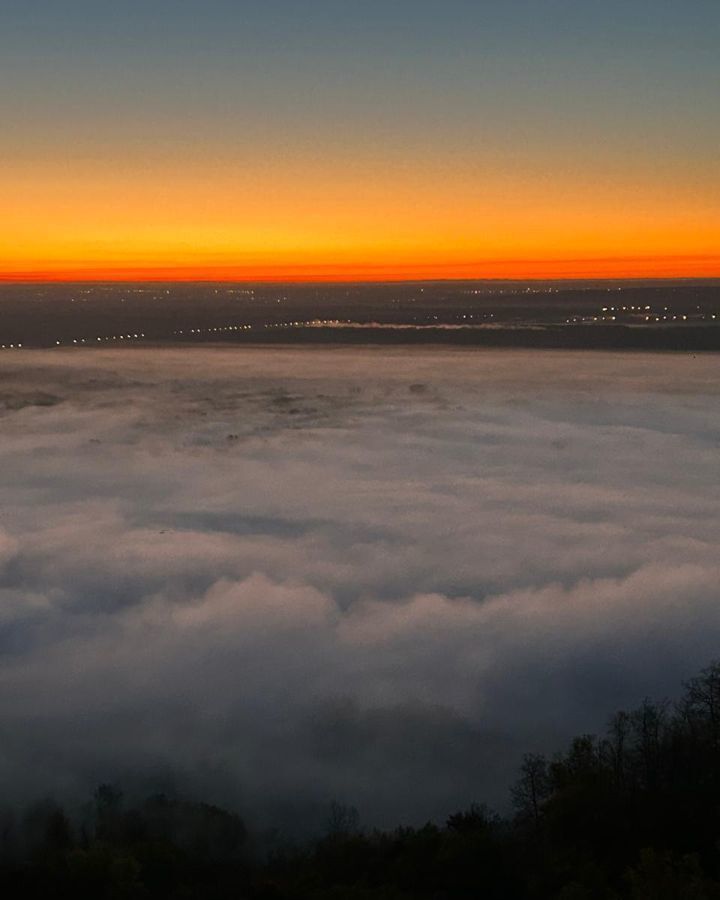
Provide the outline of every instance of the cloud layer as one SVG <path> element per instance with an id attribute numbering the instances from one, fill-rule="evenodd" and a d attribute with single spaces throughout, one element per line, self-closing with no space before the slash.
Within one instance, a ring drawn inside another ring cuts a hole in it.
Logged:
<path id="1" fill-rule="evenodd" d="M 0 730 L 0 777 L 20 798 L 44 790 L 70 796 L 100 779 L 174 779 L 190 790 L 292 829 L 318 823 L 331 799 L 356 804 L 366 824 L 438 818 L 476 799 L 500 804 L 522 751 L 553 749 L 570 733 L 596 727 L 617 707 L 669 692 L 720 649 L 720 492 L 717 462 L 720 410 L 716 357 L 506 351 L 219 349 L 19 353 L 0 362 Z"/>

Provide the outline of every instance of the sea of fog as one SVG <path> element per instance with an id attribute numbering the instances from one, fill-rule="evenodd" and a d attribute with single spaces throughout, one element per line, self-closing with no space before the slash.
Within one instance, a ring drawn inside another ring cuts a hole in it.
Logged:
<path id="1" fill-rule="evenodd" d="M 676 693 L 682 680 L 720 653 L 720 360 L 717 356 L 421 349 L 194 349 L 16 352 L 0 359 L 0 776 L 6 797 L 22 801 L 50 793 L 61 799 L 83 797 L 98 781 L 118 781 L 130 790 L 159 785 L 240 810 L 250 820 L 295 831 L 318 826 L 332 801 L 355 805 L 364 825 L 418 823 L 482 800 L 503 809 L 517 762 L 524 751 L 554 751 L 573 733 L 598 730 L 616 708 Z"/>

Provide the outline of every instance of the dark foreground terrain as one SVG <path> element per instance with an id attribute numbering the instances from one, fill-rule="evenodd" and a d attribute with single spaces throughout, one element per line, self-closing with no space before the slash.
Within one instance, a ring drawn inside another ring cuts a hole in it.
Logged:
<path id="1" fill-rule="evenodd" d="M 190 284 L 0 284 L 0 349 L 9 350 L 21 347 L 114 346 L 142 343 L 307 343 L 400 344 L 435 343 L 504 347 L 700 350 L 720 350 L 720 283 L 709 281 L 551 282 L 438 282 L 316 285 Z"/>
<path id="2" fill-rule="evenodd" d="M 3 897 L 98 898 L 381 898 L 498 898 L 577 900 L 710 900 L 720 895 L 720 663 L 714 663 L 685 685 L 683 697 L 675 706 L 645 701 L 636 711 L 616 713 L 602 737 L 581 735 L 553 759 L 527 755 L 512 793 L 514 813 L 502 819 L 481 805 L 469 805 L 440 825 L 365 832 L 354 809 L 335 805 L 329 811 L 325 835 L 304 846 L 285 845 L 281 838 L 252 835 L 238 815 L 210 805 L 160 794 L 138 802 L 125 801 L 119 788 L 103 784 L 83 807 L 66 811 L 49 799 L 20 814 L 4 813 L 0 835 L 0 889 Z"/>

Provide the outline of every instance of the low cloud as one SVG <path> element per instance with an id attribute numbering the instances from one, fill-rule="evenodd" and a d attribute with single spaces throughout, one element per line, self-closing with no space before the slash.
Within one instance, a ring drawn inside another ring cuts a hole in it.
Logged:
<path id="1" fill-rule="evenodd" d="M 366 824 L 416 823 L 481 799 L 502 806 L 518 757 L 526 750 L 553 750 L 573 732 L 596 729 L 616 707 L 671 692 L 720 648 L 718 447 L 720 410 L 715 357 L 347 348 L 336 350 L 218 349 L 21 353 L 2 360 L 0 567 L 0 776 L 20 800 L 45 791 L 73 797 L 99 780 L 166 780 L 290 829 L 316 826 L 332 799 L 357 805 Z"/>

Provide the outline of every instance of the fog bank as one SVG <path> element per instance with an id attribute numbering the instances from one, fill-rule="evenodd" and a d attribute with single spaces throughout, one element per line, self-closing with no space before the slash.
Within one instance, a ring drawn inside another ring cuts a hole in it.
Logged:
<path id="1" fill-rule="evenodd" d="M 554 749 L 571 733 L 593 728 L 616 708 L 670 692 L 720 651 L 720 467 L 720 364 L 716 356 L 419 349 L 214 349 L 17 352 L 0 359 L 0 780 L 18 800 L 44 792 L 73 797 L 99 780 L 164 781 L 289 828 L 315 825 L 332 799 L 356 805 L 365 824 L 422 822 L 478 800 L 504 805 L 508 781 L 523 751 Z"/>

